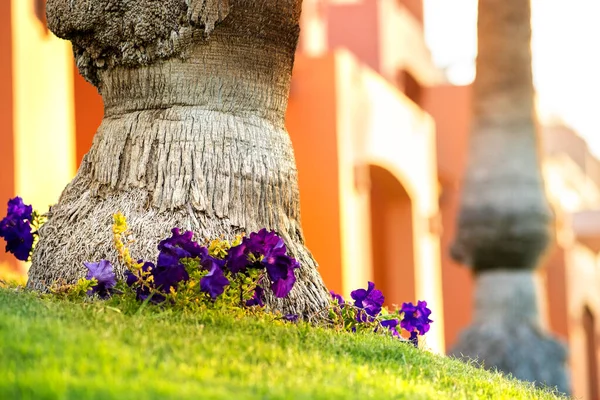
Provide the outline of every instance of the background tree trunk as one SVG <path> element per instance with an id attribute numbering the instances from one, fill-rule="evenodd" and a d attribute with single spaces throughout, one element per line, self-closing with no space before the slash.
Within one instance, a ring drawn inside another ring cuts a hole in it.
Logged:
<path id="1" fill-rule="evenodd" d="M 58 35 L 72 41 L 78 66 L 83 75 L 96 85 L 104 100 L 105 116 L 75 178 L 64 191 L 57 205 L 51 208 L 48 221 L 41 230 L 29 276 L 28 287 L 42 290 L 58 278 L 74 281 L 86 273 L 82 262 L 103 259 L 117 262 L 111 234 L 112 215 L 119 210 L 126 215 L 135 239 L 132 249 L 134 257 L 152 260 L 156 258 L 158 241 L 170 235 L 170 228 L 179 227 L 194 231 L 200 240 L 255 231 L 264 227 L 278 231 L 302 267 L 297 272 L 298 281 L 288 300 L 268 298 L 271 306 L 282 311 L 306 315 L 328 305 L 328 294 L 316 269 L 317 265 L 304 244 L 300 223 L 297 175 L 292 147 L 284 123 L 294 54 L 299 32 L 300 0 L 123 0 L 109 4 L 96 0 L 48 0 L 49 27 Z"/>
<path id="2" fill-rule="evenodd" d="M 474 83 L 472 131 L 470 141 L 469 162 L 462 196 L 457 235 L 452 250 L 454 259 L 473 268 L 476 277 L 475 322 L 462 336 L 452 353 L 463 358 L 478 358 L 489 368 L 496 368 L 537 384 L 556 386 L 563 392 L 570 391 L 565 369 L 566 351 L 563 345 L 543 332 L 540 321 L 534 271 L 549 241 L 552 216 L 545 194 L 541 173 L 535 112 L 531 60 L 531 25 L 530 4 L 528 0 L 479 0 L 477 76 Z"/>

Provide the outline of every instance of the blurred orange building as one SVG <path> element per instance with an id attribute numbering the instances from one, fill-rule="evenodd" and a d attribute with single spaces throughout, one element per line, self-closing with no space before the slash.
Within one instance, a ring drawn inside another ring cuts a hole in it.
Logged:
<path id="1" fill-rule="evenodd" d="M 600 298 L 600 200 L 600 161 L 591 155 L 585 142 L 570 129 L 558 125 L 544 128 L 543 132 L 545 159 L 543 169 L 547 189 L 556 217 L 556 238 L 546 260 L 545 267 L 541 272 L 541 279 L 546 289 L 547 326 L 569 344 L 572 379 L 575 397 L 586 399 L 600 399 L 600 377 L 598 369 L 600 342 L 599 338 Z"/>
<path id="2" fill-rule="evenodd" d="M 70 181 L 76 172 L 73 85 L 74 70 L 70 45 L 52 36 L 45 27 L 44 0 L 20 1 L 1 1 L 0 9 L 0 159 L 2 163 L 0 170 L 0 202 L 6 205 L 6 200 L 17 193 L 42 211 L 46 211 L 49 205 L 56 202 L 65 185 Z M 0 270 L 22 272 L 25 266 L 17 263 L 0 250 Z"/>
<path id="3" fill-rule="evenodd" d="M 440 239 L 441 217 L 438 202 L 439 193 L 434 119 L 423 108 L 424 88 L 445 82 L 443 74 L 434 66 L 424 41 L 421 14 L 411 12 L 409 6 L 418 11 L 417 2 L 384 1 L 336 2 L 304 1 L 303 28 L 293 79 L 287 117 L 287 125 L 294 145 L 299 173 L 303 227 L 308 245 L 321 266 L 321 272 L 329 288 L 348 296 L 351 290 L 365 286 L 370 279 L 383 291 L 390 306 L 425 298 L 432 309 L 443 310 Z M 444 352 L 443 314 L 437 313 L 435 327 L 427 339 L 427 345 L 435 351 Z"/>
<path id="4" fill-rule="evenodd" d="M 425 343 L 435 352 L 445 352 L 471 320 L 472 282 L 469 270 L 454 263 L 447 252 L 453 237 L 470 127 L 470 86 L 449 86 L 444 75 L 433 63 L 423 36 L 423 10 L 421 0 L 304 0 L 302 31 L 290 95 L 287 124 L 295 149 L 299 174 L 303 225 L 307 243 L 319 263 L 321 272 L 329 288 L 348 296 L 350 291 L 372 280 L 384 291 L 389 306 L 423 298 L 433 308 L 435 323 Z M 95 89 L 75 73 L 68 44 L 53 37 L 45 28 L 40 10 L 43 0 L 12 1 L 0 4 L 0 155 L 4 165 L 0 170 L 0 205 L 17 193 L 40 208 L 55 201 L 89 147 L 102 117 L 103 104 Z M 570 344 L 574 395 L 588 399 L 599 399 L 600 263 L 600 211 L 600 165 L 577 135 L 562 126 L 542 128 L 545 155 L 543 169 L 547 190 L 557 217 L 556 239 L 539 274 L 545 325 Z M 0 269 L 10 261 L 0 251 Z"/>

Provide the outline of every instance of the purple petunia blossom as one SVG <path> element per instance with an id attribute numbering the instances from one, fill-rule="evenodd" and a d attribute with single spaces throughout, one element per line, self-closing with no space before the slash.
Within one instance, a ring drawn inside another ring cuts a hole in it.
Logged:
<path id="1" fill-rule="evenodd" d="M 200 282 L 200 286 L 202 291 L 209 294 L 213 300 L 214 300 L 224 292 L 225 286 L 229 285 L 230 281 L 225 277 L 223 271 L 215 260 L 210 260 L 206 259 L 202 266 L 208 269 L 209 273 L 202 278 Z M 210 269 L 207 268 L 210 264 Z"/>
<path id="2" fill-rule="evenodd" d="M 146 285 L 139 284 L 136 289 L 136 296 L 138 300 L 143 301 L 147 300 L 151 293 L 151 289 Z M 126 281 L 127 285 L 131 287 L 140 282 L 139 278 L 129 270 L 125 272 L 126 277 Z M 156 267 L 152 262 L 145 262 L 142 266 L 141 270 L 145 273 L 150 272 L 151 277 Z M 151 301 L 157 304 L 162 302 L 167 298 L 159 294 L 153 294 Z M 139 259 L 138 263 L 142 263 L 143 261 Z"/>
<path id="3" fill-rule="evenodd" d="M 431 314 L 431 310 L 427 308 L 427 303 L 424 301 L 418 301 L 417 305 L 410 303 L 404 303 L 400 311 L 399 312 L 404 314 L 401 324 L 401 327 L 410 332 L 417 330 L 420 335 L 426 334 L 430 330 L 430 325 L 433 321 L 428 318 Z"/>
<path id="4" fill-rule="evenodd" d="M 251 252 L 261 254 L 266 256 L 268 254 L 273 256 L 280 255 L 285 255 L 287 251 L 284 241 L 273 231 L 268 231 L 263 228 L 257 233 L 251 233 L 249 237 L 244 239 L 244 241 Z"/>
<path id="5" fill-rule="evenodd" d="M 283 320 L 286 321 L 295 323 L 298 322 L 299 318 L 299 315 L 295 314 L 287 314 L 282 317 Z"/>
<path id="6" fill-rule="evenodd" d="M 32 216 L 33 210 L 31 205 L 25 205 L 21 197 L 16 197 L 8 201 L 7 217 L 15 219 L 32 221 Z"/>
<path id="7" fill-rule="evenodd" d="M 193 232 L 189 231 L 181 232 L 180 228 L 173 228 L 171 237 L 163 240 L 159 243 L 158 248 L 160 252 L 158 257 L 156 266 L 152 270 L 153 281 L 155 287 L 165 293 L 169 293 L 173 287 L 175 289 L 180 282 L 189 280 L 189 274 L 186 269 L 181 260 L 185 258 L 202 258 L 208 255 L 208 250 L 193 240 Z"/>
<path id="8" fill-rule="evenodd" d="M 126 280 L 126 284 L 130 287 L 131 287 L 139 281 L 139 278 L 135 274 L 128 270 L 125 272 Z M 155 265 L 151 262 L 145 262 L 142 260 L 138 260 L 138 264 L 144 263 L 143 264 L 141 268 L 141 269 L 143 273 L 151 272 L 155 267 Z"/>
<path id="9" fill-rule="evenodd" d="M 102 298 L 106 298 L 110 296 L 111 290 L 117 283 L 117 279 L 112 266 L 110 262 L 106 260 L 102 260 L 96 263 L 86 262 L 83 263 L 88 270 L 88 273 L 86 277 L 87 280 L 96 279 L 98 284 L 88 291 L 88 296 L 96 293 Z"/>
<path id="10" fill-rule="evenodd" d="M 271 282 L 271 288 L 276 297 L 282 298 L 287 296 L 292 289 L 296 281 L 294 270 L 300 267 L 299 263 L 293 258 L 286 255 L 287 248 L 283 240 L 273 231 L 269 231 L 263 229 L 256 233 L 251 233 L 249 237 L 245 237 L 241 244 L 230 249 L 226 258 L 226 263 L 227 267 L 231 272 L 236 273 L 244 272 L 248 268 L 265 268 Z M 257 260 L 261 261 L 250 262 L 250 254 Z"/>
<path id="11" fill-rule="evenodd" d="M 32 207 L 29 205 L 25 205 L 20 197 L 9 200 L 7 216 L 0 221 L 0 235 L 6 242 L 6 251 L 14 254 L 16 258 L 22 261 L 28 261 L 32 249 L 34 240 L 34 236 L 31 231 L 32 213 Z"/>
<path id="12" fill-rule="evenodd" d="M 345 302 L 344 298 L 340 295 L 334 292 L 335 291 L 330 291 L 330 294 L 333 300 L 337 301 L 338 305 L 342 306 L 343 304 L 344 306 Z"/>
<path id="13" fill-rule="evenodd" d="M 254 306 L 264 307 L 263 297 L 264 291 L 264 289 L 260 286 L 256 286 L 254 293 L 254 295 L 252 299 L 246 301 L 245 305 L 249 307 Z"/>
<path id="14" fill-rule="evenodd" d="M 14 219 L 7 217 L 0 222 L 0 235 L 6 242 L 5 251 L 14 254 L 17 259 L 23 261 L 28 261 L 33 246 L 34 236 L 31 230 L 31 226 L 29 221 Z"/>
<path id="15" fill-rule="evenodd" d="M 290 293 L 296 281 L 294 270 L 300 267 L 299 263 L 295 259 L 285 255 L 278 255 L 265 257 L 261 263 L 265 266 L 268 275 L 272 283 L 271 288 L 275 296 L 279 298 L 284 298 Z"/>
<path id="16" fill-rule="evenodd" d="M 386 328 L 391 332 L 394 337 L 400 337 L 400 333 L 397 330 L 397 326 L 399 325 L 399 321 L 396 319 L 389 319 L 391 320 L 387 320 L 381 321 L 381 325 Z"/>
<path id="17" fill-rule="evenodd" d="M 354 301 L 354 306 L 363 309 L 368 316 L 375 317 L 380 313 L 385 299 L 381 291 L 376 289 L 373 282 L 368 282 L 368 289 L 358 289 L 351 292 L 351 296 Z M 364 322 L 365 316 L 360 313 L 358 317 L 361 322 Z"/>
<path id="18" fill-rule="evenodd" d="M 240 245 L 230 248 L 225 259 L 227 266 L 232 273 L 236 274 L 244 271 L 250 266 L 250 262 L 248 258 L 250 252 L 246 243 L 242 242 Z"/>
<path id="19" fill-rule="evenodd" d="M 427 303 L 424 301 L 418 301 L 417 305 L 410 303 L 404 303 L 399 313 L 404 313 L 400 326 L 411 334 L 410 341 L 416 346 L 418 346 L 417 332 L 420 336 L 425 334 L 430 330 L 430 325 L 433 321 L 428 318 L 431 314 L 431 310 L 427 308 Z"/>
<path id="20" fill-rule="evenodd" d="M 158 246 L 158 250 L 160 251 L 157 262 L 157 267 L 169 267 L 179 265 L 182 258 L 193 258 L 200 257 L 207 254 L 207 249 L 201 246 L 193 240 L 193 232 L 189 231 L 181 232 L 179 228 L 173 228 L 171 237 L 161 241 Z"/>
<path id="21" fill-rule="evenodd" d="M 176 288 L 179 283 L 185 281 L 189 281 L 189 275 L 183 264 L 176 264 L 178 265 L 162 266 L 158 265 L 153 269 L 152 274 L 155 287 L 165 293 L 169 293 L 172 288 Z"/>
<path id="22" fill-rule="evenodd" d="M 284 242 L 274 231 L 269 231 L 263 229 L 256 233 L 251 233 L 249 237 L 245 237 L 241 244 L 230 249 L 226 258 L 227 266 L 231 272 L 235 273 L 242 272 L 251 267 L 260 268 L 263 267 L 259 264 L 252 265 L 249 259 L 249 255 L 252 254 L 257 258 L 271 256 L 285 256 L 287 249 Z"/>

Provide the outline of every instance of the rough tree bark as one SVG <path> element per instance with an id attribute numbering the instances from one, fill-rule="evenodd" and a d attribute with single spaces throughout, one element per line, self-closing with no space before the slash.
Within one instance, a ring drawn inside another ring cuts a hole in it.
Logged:
<path id="1" fill-rule="evenodd" d="M 488 367 L 511 373 L 518 378 L 556 387 L 563 392 L 569 392 L 569 384 L 565 368 L 566 348 L 542 330 L 538 307 L 534 271 L 549 241 L 552 216 L 545 194 L 541 173 L 534 103 L 534 90 L 532 81 L 530 3 L 526 0 L 479 0 L 477 75 L 474 84 L 472 130 L 470 140 L 469 162 L 464 185 L 457 235 L 451 253 L 456 260 L 473 268 L 476 282 L 474 323 L 462 335 L 452 354 L 466 358 L 478 358 Z"/>
<path id="2" fill-rule="evenodd" d="M 120 210 L 126 215 L 136 241 L 132 246 L 132 253 L 139 258 L 152 259 L 156 257 L 158 240 L 169 236 L 172 226 L 193 230 L 199 238 L 232 237 L 239 233 L 255 231 L 264 227 L 278 231 L 302 267 L 297 272 L 298 281 L 288 300 L 268 299 L 271 306 L 282 311 L 306 315 L 328 304 L 328 295 L 311 254 L 305 247 L 300 223 L 297 175 L 291 142 L 284 126 L 293 59 L 298 37 L 301 0 L 48 0 L 47 12 L 50 29 L 58 36 L 72 41 L 79 72 L 97 87 L 104 100 L 105 116 L 75 178 L 65 189 L 57 205 L 51 208 L 48 221 L 41 230 L 29 276 L 28 287 L 42 290 L 58 278 L 74 281 L 85 274 L 84 261 L 106 259 L 117 262 L 111 239 L 112 214 Z"/>

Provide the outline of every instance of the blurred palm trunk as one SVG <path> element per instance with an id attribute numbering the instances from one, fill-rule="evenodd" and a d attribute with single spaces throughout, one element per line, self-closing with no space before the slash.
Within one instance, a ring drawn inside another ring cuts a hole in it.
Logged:
<path id="1" fill-rule="evenodd" d="M 518 378 L 542 385 L 556 386 L 561 392 L 570 392 L 565 366 L 566 352 L 564 346 L 543 331 L 538 308 L 535 270 L 551 236 L 552 215 L 545 193 L 541 173 L 532 76 L 530 2 L 526 0 L 479 0 L 477 74 L 473 89 L 473 115 L 468 167 L 465 179 L 457 233 L 451 254 L 458 261 L 471 267 L 476 278 L 475 317 L 473 323 L 462 335 L 452 354 L 469 359 L 475 358 L 485 363 L 485 368 L 497 368 Z"/>

